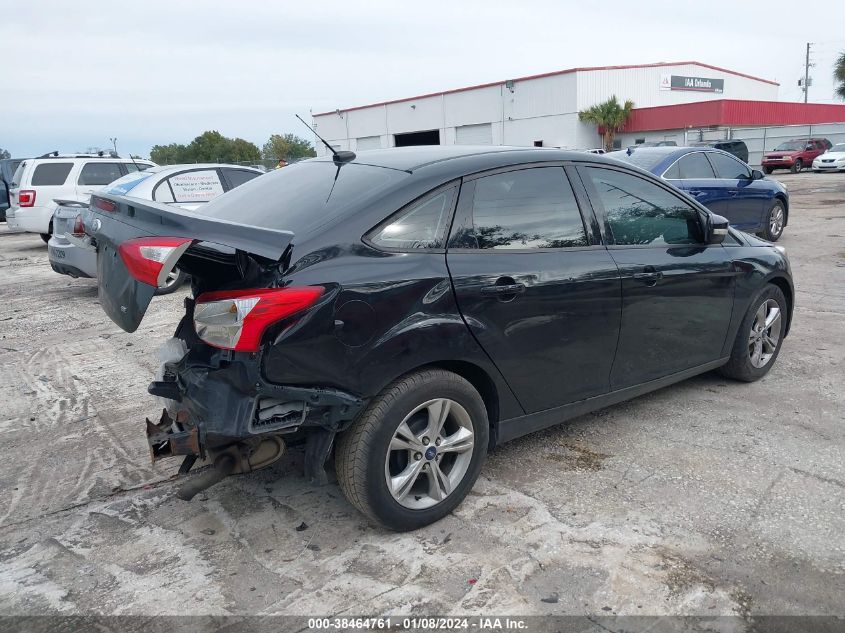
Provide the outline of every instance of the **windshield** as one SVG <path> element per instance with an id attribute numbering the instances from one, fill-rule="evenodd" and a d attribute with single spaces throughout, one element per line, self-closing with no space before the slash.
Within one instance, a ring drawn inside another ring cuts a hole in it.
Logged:
<path id="1" fill-rule="evenodd" d="M 652 172 L 655 167 L 667 157 L 668 152 L 660 150 L 654 151 L 650 151 L 646 149 L 634 149 L 630 155 L 625 151 L 616 151 L 605 154 L 606 157 L 614 158 L 632 164 L 645 170 Z"/>
<path id="2" fill-rule="evenodd" d="M 799 151 L 803 150 L 806 144 L 806 141 L 789 141 L 782 143 L 775 148 L 774 151 Z"/>
<path id="3" fill-rule="evenodd" d="M 206 204 L 202 210 L 204 215 L 255 226 L 293 231 L 299 239 L 306 239 L 353 210 L 360 208 L 361 203 L 375 198 L 408 176 L 408 172 L 354 163 L 343 165 L 340 169 L 331 161 L 309 160 L 279 169 L 255 179 Z"/>
<path id="4" fill-rule="evenodd" d="M 828 151 L 833 152 L 840 152 L 845 153 L 845 143 L 840 143 L 833 145 L 833 147 Z"/>

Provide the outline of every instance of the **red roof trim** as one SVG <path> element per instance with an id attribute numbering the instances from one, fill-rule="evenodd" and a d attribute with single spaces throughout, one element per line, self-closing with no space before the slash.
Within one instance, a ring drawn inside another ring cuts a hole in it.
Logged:
<path id="1" fill-rule="evenodd" d="M 809 125 L 816 124 L 845 122 L 845 105 L 831 104 L 733 100 L 720 99 L 700 102 L 641 108 L 635 108 L 623 131 L 628 133 L 637 132 L 680 129 L 692 127 L 721 126 Z"/>
<path id="2" fill-rule="evenodd" d="M 695 61 L 682 61 L 678 62 L 660 62 L 656 63 L 591 67 L 579 67 L 515 78 L 511 81 L 518 82 L 580 72 L 636 69 L 685 65 L 694 65 L 773 85 L 780 86 L 778 82 L 760 78 L 747 74 Z M 341 112 L 346 112 L 439 96 L 501 85 L 505 84 L 505 81 L 497 81 L 420 95 L 347 108 L 339 110 Z M 329 115 L 338 112 L 337 110 L 330 111 L 313 114 L 313 117 Z"/>

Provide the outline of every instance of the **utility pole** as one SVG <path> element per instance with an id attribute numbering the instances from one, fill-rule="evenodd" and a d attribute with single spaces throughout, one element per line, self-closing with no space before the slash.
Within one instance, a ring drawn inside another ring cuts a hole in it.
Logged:
<path id="1" fill-rule="evenodd" d="M 810 80 L 809 75 L 809 70 L 811 66 L 810 59 L 810 52 L 812 43 L 808 42 L 806 45 L 805 66 L 805 71 L 802 89 L 804 93 L 804 103 L 808 103 L 808 92 Z"/>

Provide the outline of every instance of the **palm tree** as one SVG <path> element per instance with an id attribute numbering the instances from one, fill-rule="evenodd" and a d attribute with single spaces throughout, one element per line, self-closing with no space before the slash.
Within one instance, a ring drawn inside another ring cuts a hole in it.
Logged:
<path id="1" fill-rule="evenodd" d="M 579 112 L 579 121 L 593 123 L 603 130 L 604 147 L 607 152 L 612 150 L 614 135 L 623 128 L 630 116 L 634 105 L 633 101 L 627 100 L 621 105 L 615 95 L 606 101 Z"/>
<path id="2" fill-rule="evenodd" d="M 836 93 L 842 98 L 845 99 L 845 50 L 839 56 L 834 67 L 834 78 L 839 84 L 836 89 Z"/>

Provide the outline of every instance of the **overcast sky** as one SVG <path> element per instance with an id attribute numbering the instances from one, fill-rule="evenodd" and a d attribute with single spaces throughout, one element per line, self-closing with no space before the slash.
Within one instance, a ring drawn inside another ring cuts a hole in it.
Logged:
<path id="1" fill-rule="evenodd" d="M 309 137 L 292 115 L 329 110 L 572 67 L 694 60 L 779 81 L 781 100 L 802 100 L 796 82 L 803 73 L 805 42 L 814 41 L 811 101 L 833 102 L 832 64 L 837 53 L 845 49 L 845 3 L 747 2 L 685 2 L 648 0 L 609 2 L 455 0 L 310 2 L 146 0 L 131 2 L 25 0 L 5 3 L 0 12 L 0 41 L 4 68 L 0 101 L 0 146 L 18 156 L 110 146 L 109 137 L 118 137 L 118 150 L 148 156 L 151 145 L 188 141 L 209 128 L 262 145 L 271 133 L 291 132 Z"/>

